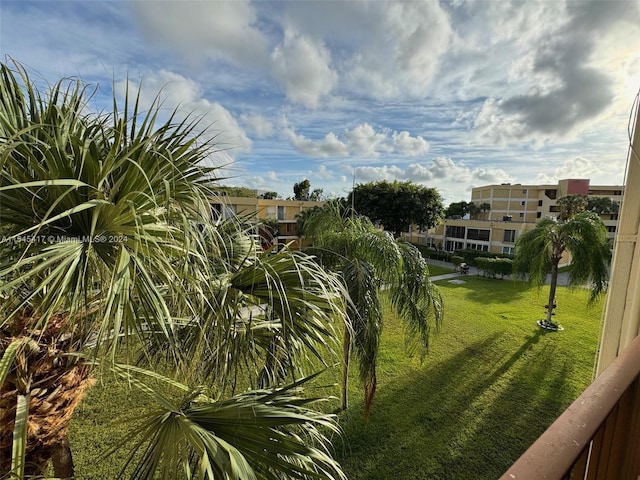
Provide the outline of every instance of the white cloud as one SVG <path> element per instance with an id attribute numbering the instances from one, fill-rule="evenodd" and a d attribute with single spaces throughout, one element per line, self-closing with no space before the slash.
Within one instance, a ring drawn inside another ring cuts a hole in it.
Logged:
<path id="1" fill-rule="evenodd" d="M 557 183 L 557 181 L 562 179 L 591 178 L 601 176 L 604 172 L 601 166 L 590 160 L 580 156 L 563 161 L 563 163 L 550 174 L 552 172 L 541 172 L 535 177 L 534 182 L 539 183 Z"/>
<path id="2" fill-rule="evenodd" d="M 329 52 L 321 42 L 314 41 L 309 37 L 287 30 L 282 43 L 275 48 L 271 54 L 272 66 L 272 74 L 284 89 L 289 99 L 310 108 L 317 108 L 321 99 L 330 93 L 337 81 L 337 74 L 331 67 L 331 58 Z"/>
<path id="3" fill-rule="evenodd" d="M 129 89 L 129 98 L 134 98 L 139 91 L 140 110 L 150 109 L 157 96 L 161 110 L 167 117 L 176 109 L 178 119 L 190 118 L 199 119 L 199 127 L 206 129 L 204 133 L 205 138 L 213 139 L 222 148 L 231 153 L 251 150 L 252 143 L 231 113 L 217 102 L 211 102 L 201 96 L 202 92 L 199 84 L 190 79 L 170 71 L 162 70 L 158 72 L 146 74 L 140 84 L 127 80 L 122 80 L 115 83 L 114 87 L 117 94 L 123 95 L 125 91 Z"/>
<path id="4" fill-rule="evenodd" d="M 300 153 L 314 157 L 357 156 L 364 157 L 378 157 L 381 153 L 411 156 L 422 155 L 429 151 L 429 143 L 421 136 L 412 136 L 406 131 L 399 132 L 386 129 L 376 131 L 369 123 L 364 123 L 342 133 L 342 139 L 332 132 L 326 134 L 322 140 L 313 140 L 297 133 L 290 127 L 285 125 L 284 132 L 294 148 Z"/>
<path id="5" fill-rule="evenodd" d="M 240 117 L 241 122 L 246 126 L 248 130 L 255 134 L 259 138 L 264 138 L 272 136 L 274 133 L 274 125 L 268 119 L 261 115 L 255 114 L 242 114 Z"/>
<path id="6" fill-rule="evenodd" d="M 538 38 L 520 58 L 514 57 L 509 79 L 513 83 L 524 85 L 526 89 L 498 99 L 489 97 L 476 119 L 475 128 L 479 138 L 499 143 L 533 140 L 537 142 L 567 139 L 602 118 L 612 106 L 618 81 L 611 68 L 601 68 L 605 60 L 611 65 L 614 58 L 620 63 L 629 53 L 619 48 L 621 37 L 615 33 L 621 29 L 638 31 L 637 25 L 640 21 L 640 9 L 637 2 L 572 2 L 566 4 L 566 14 L 558 17 L 562 20 L 553 22 L 553 31 L 543 38 Z M 617 41 L 607 49 L 603 47 L 612 35 L 617 37 Z M 638 47 L 638 41 L 631 40 Z M 632 39 L 638 36 L 628 35 Z"/>
<path id="7" fill-rule="evenodd" d="M 327 180 L 333 178 L 333 173 L 329 171 L 325 165 L 320 165 L 314 175 L 321 179 L 325 179 Z"/>
<path id="8" fill-rule="evenodd" d="M 193 60 L 203 57 L 221 58 L 239 65 L 255 67 L 265 63 L 267 56 L 267 40 L 263 33 L 256 27 L 257 16 L 249 0 L 235 0 L 216 2 L 194 2 L 188 1 L 158 2 L 150 1 L 132 2 L 132 7 L 139 25 L 144 33 L 151 41 L 180 51 L 181 54 Z"/>

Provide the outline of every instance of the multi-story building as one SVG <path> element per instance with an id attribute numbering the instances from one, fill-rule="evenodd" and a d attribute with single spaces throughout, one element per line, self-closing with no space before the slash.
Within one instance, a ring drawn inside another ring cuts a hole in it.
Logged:
<path id="1" fill-rule="evenodd" d="M 473 219 L 453 218 L 444 219 L 441 224 L 425 233 L 421 233 L 414 230 L 409 234 L 410 240 L 450 252 L 462 249 L 471 249 L 506 254 L 513 253 L 516 239 L 523 233 L 533 228 L 538 219 L 549 216 L 556 216 L 561 212 L 556 200 L 568 195 L 581 195 L 607 197 L 617 202 L 622 201 L 623 186 L 591 186 L 589 179 L 567 179 L 559 181 L 557 185 L 534 185 L 512 184 L 489 185 L 472 189 L 471 201 L 481 210 Z M 615 234 L 618 221 L 618 213 L 608 213 L 601 215 L 611 239 Z"/>
<path id="2" fill-rule="evenodd" d="M 266 220 L 277 221 L 278 229 L 277 235 L 278 249 L 287 244 L 292 249 L 300 249 L 307 244 L 297 235 L 296 222 L 296 216 L 305 210 L 324 205 L 325 202 L 257 198 L 253 197 L 235 197 L 223 195 L 218 195 L 211 200 L 212 210 L 216 217 L 228 218 L 235 216 L 249 220 L 262 221 Z"/>

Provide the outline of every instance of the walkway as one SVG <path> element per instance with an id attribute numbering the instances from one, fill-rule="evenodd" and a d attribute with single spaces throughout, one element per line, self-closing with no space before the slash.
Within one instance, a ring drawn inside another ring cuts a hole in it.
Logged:
<path id="1" fill-rule="evenodd" d="M 459 272 L 453 272 L 450 273 L 429 277 L 431 281 L 436 281 L 468 276 Z M 438 266 L 446 268 L 454 269 L 454 264 L 449 262 L 433 259 L 427 259 L 427 263 L 430 265 Z M 558 286 L 568 286 L 568 275 L 565 271 L 558 274 Z M 478 275 L 479 273 L 477 268 L 473 266 L 469 266 L 469 271 L 468 275 Z M 550 284 L 550 275 L 547 275 L 545 283 Z"/>

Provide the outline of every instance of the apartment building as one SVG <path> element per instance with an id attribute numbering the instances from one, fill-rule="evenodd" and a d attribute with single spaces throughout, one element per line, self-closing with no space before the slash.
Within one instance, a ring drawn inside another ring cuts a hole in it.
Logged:
<path id="1" fill-rule="evenodd" d="M 410 241 L 427 245 L 450 252 L 462 249 L 472 249 L 494 253 L 509 254 L 513 253 L 516 240 L 523 233 L 533 228 L 539 218 L 556 216 L 561 212 L 556 200 L 568 195 L 583 195 L 610 198 L 618 203 L 622 201 L 623 186 L 612 186 L 590 185 L 589 179 L 566 179 L 560 181 L 555 185 L 539 185 L 505 184 L 483 186 L 472 189 L 471 200 L 475 205 L 481 207 L 481 211 L 472 218 L 466 219 L 446 219 L 435 228 L 423 233 L 413 230 L 409 235 Z M 600 215 L 609 233 L 610 238 L 614 237 L 618 222 L 618 212 Z"/>
<path id="2" fill-rule="evenodd" d="M 278 225 L 277 240 L 279 249 L 288 244 L 290 249 L 298 249 L 308 245 L 306 241 L 297 235 L 296 224 L 296 216 L 305 210 L 324 205 L 325 202 L 256 198 L 252 197 L 236 197 L 220 195 L 211 199 L 212 212 L 215 218 L 228 218 L 235 216 L 249 220 L 262 221 L 269 219 L 276 219 Z"/>

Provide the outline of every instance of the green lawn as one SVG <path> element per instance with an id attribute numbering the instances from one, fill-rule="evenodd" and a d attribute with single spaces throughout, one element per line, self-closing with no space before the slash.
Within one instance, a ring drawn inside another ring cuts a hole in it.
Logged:
<path id="1" fill-rule="evenodd" d="M 430 277 L 431 276 L 435 276 L 444 274 L 453 273 L 454 269 L 453 268 L 443 267 L 435 265 L 428 265 Z"/>
<path id="2" fill-rule="evenodd" d="M 402 326 L 391 312 L 387 310 L 378 373 L 378 388 L 369 423 L 364 423 L 361 396 L 354 362 L 350 390 L 350 408 L 339 417 L 344 434 L 334 438 L 335 453 L 351 480 L 496 479 L 590 382 L 594 362 L 602 308 L 601 301 L 590 309 L 586 308 L 587 291 L 560 288 L 558 295 L 558 319 L 566 330 L 560 333 L 544 333 L 534 323 L 543 316 L 547 290 L 530 289 L 525 283 L 466 276 L 464 284 L 454 285 L 445 280 L 438 282 L 445 304 L 445 320 L 439 333 L 433 335 L 430 351 L 423 361 L 406 355 Z M 136 414 L 125 409 L 131 398 L 134 404 L 147 401 L 142 394 L 125 386 L 115 386 L 105 381 L 104 385 L 96 384 L 77 411 L 72 425 L 71 438 L 79 478 L 115 478 L 121 459 L 117 455 L 100 464 L 96 462 L 97 454 L 124 430 L 118 419 Z M 339 381 L 339 367 L 318 378 L 324 385 Z M 336 401 L 326 405 L 332 409 L 339 405 Z M 312 388 L 312 394 L 328 391 Z M 334 387 L 329 393 L 339 395 Z"/>
<path id="3" fill-rule="evenodd" d="M 466 283 L 457 286 L 446 281 L 439 282 L 445 305 L 445 321 L 438 335 L 433 335 L 430 352 L 424 361 L 404 355 L 403 328 L 390 312 L 387 316 L 379 365 L 377 394 L 369 424 L 363 422 L 360 395 L 354 391 L 352 407 L 340 417 L 345 435 L 335 441 L 336 453 L 351 480 L 497 479 L 508 467 L 591 381 L 603 305 L 600 301 L 590 309 L 586 308 L 587 291 L 560 288 L 558 295 L 558 318 L 566 331 L 559 333 L 546 333 L 536 326 L 535 320 L 542 318 L 547 290 L 529 289 L 524 283 L 469 276 L 463 279 Z"/>

